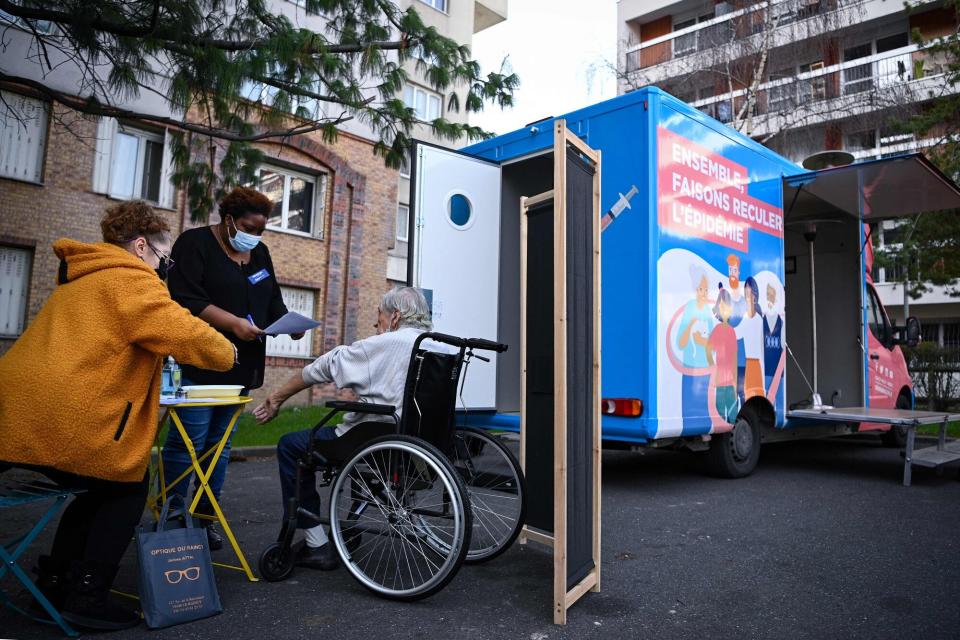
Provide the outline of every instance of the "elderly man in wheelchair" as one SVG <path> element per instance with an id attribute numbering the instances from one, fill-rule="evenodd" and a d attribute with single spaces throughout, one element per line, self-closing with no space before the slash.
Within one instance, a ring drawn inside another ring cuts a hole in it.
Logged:
<path id="1" fill-rule="evenodd" d="M 287 434 L 278 443 L 277 454 L 285 512 L 278 542 L 267 548 L 260 558 L 260 571 L 267 580 L 285 580 L 296 566 L 325 570 L 336 568 L 341 560 L 362 585 L 384 597 L 405 600 L 419 599 L 440 590 L 452 579 L 463 561 L 482 561 L 498 555 L 517 537 L 525 510 L 522 474 L 512 454 L 497 438 L 476 429 L 454 429 L 458 380 L 472 358 L 488 359 L 473 353 L 474 348 L 503 352 L 507 346 L 480 339 L 465 339 L 429 332 L 431 326 L 427 304 L 419 290 L 401 286 L 383 295 L 378 311 L 377 334 L 348 346 L 336 347 L 303 369 L 253 411 L 259 423 L 270 421 L 289 397 L 314 384 L 331 382 L 341 389 L 352 389 L 361 402 L 328 401 L 331 411 L 314 428 Z M 320 486 L 331 486 L 328 515 L 322 514 L 316 471 L 321 471 Z M 293 536 L 297 528 L 306 530 L 303 542 L 293 545 Z M 326 425 L 339 411 L 346 411 L 339 426 Z M 423 342 L 431 342 L 433 349 L 422 348 Z"/>

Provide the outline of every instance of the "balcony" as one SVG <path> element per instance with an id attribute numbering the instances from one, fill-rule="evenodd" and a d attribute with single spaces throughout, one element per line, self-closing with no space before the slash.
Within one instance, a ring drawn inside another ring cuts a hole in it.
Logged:
<path id="1" fill-rule="evenodd" d="M 810 66 L 810 70 L 790 77 L 769 80 L 759 85 L 753 104 L 754 126 L 749 133 L 756 138 L 785 129 L 806 126 L 891 107 L 910 104 L 929 99 L 930 91 L 944 87 L 948 61 L 911 45 L 898 49 L 825 67 L 819 63 Z M 691 102 L 693 106 L 722 122 L 731 122 L 746 100 L 749 91 L 743 89 Z"/>
<path id="2" fill-rule="evenodd" d="M 858 23 L 867 15 L 871 19 L 904 11 L 902 4 L 875 0 L 768 0 L 641 42 L 635 32 L 629 33 L 622 47 L 624 70 L 635 84 L 657 83 L 701 69 L 756 53 L 761 49 L 765 29 L 771 28 L 769 47 L 775 48 L 824 35 Z"/>
<path id="3" fill-rule="evenodd" d="M 662 39 L 656 39 L 653 46 L 634 44 L 632 49 L 626 52 L 626 72 L 630 73 L 646 67 L 650 67 L 670 59 L 679 59 L 703 51 L 723 46 L 731 42 L 736 34 L 733 21 L 727 20 L 713 21 L 707 25 L 702 24 L 672 32 L 670 41 L 656 42 Z"/>
<path id="4" fill-rule="evenodd" d="M 474 23 L 473 32 L 477 33 L 506 20 L 508 13 L 508 0 L 478 0 L 474 2 Z"/>

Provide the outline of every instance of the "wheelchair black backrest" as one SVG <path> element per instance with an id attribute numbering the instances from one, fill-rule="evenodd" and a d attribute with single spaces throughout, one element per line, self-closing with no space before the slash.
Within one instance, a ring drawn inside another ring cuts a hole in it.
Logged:
<path id="1" fill-rule="evenodd" d="M 451 354 L 420 348 L 421 342 L 428 340 L 431 334 L 421 334 L 415 343 L 407 374 L 399 429 L 400 433 L 419 437 L 436 446 L 446 454 L 450 453 L 455 424 L 457 388 L 465 351 L 462 347 Z"/>

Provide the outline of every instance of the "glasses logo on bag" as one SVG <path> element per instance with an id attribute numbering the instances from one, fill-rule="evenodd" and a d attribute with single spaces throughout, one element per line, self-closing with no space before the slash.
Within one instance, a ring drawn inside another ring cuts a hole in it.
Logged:
<path id="1" fill-rule="evenodd" d="M 177 584 L 184 578 L 190 581 L 194 581 L 198 579 L 200 574 L 200 566 L 196 566 L 181 570 L 177 569 L 164 572 L 164 575 L 168 583 L 173 584 Z"/>

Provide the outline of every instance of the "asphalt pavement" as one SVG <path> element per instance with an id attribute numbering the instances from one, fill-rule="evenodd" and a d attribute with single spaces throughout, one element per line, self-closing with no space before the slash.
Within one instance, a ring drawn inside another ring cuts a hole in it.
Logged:
<path id="1" fill-rule="evenodd" d="M 412 604 L 385 601 L 365 591 L 343 568 L 327 573 L 300 569 L 285 583 L 249 583 L 240 572 L 217 570 L 223 615 L 158 632 L 140 628 L 108 635 L 112 638 L 165 640 L 219 637 L 240 640 L 337 638 L 524 639 L 571 638 L 744 639 L 960 638 L 960 484 L 955 467 L 941 476 L 924 469 L 915 470 L 913 487 L 901 487 L 902 457 L 875 440 L 850 438 L 766 445 L 756 473 L 742 480 L 721 480 L 707 477 L 695 455 L 669 452 L 604 452 L 602 592 L 588 594 L 570 609 L 565 628 L 551 624 L 552 556 L 544 547 L 517 545 L 489 564 L 463 567 L 450 586 L 431 598 Z M 223 504 L 252 563 L 277 534 L 280 505 L 275 460 L 258 458 L 231 464 Z M 58 630 L 25 620 L 0 607 L 0 637 L 22 639 L 59 637 Z M 136 569 L 132 547 L 117 580 L 119 589 L 134 590 Z M 25 521 L 26 513 L 4 514 L 0 536 L 5 537 Z M 51 540 L 53 524 L 30 554 L 27 566 Z M 9 593 L 13 584 L 7 575 L 0 584 Z M 230 559 L 227 548 L 214 557 Z"/>

